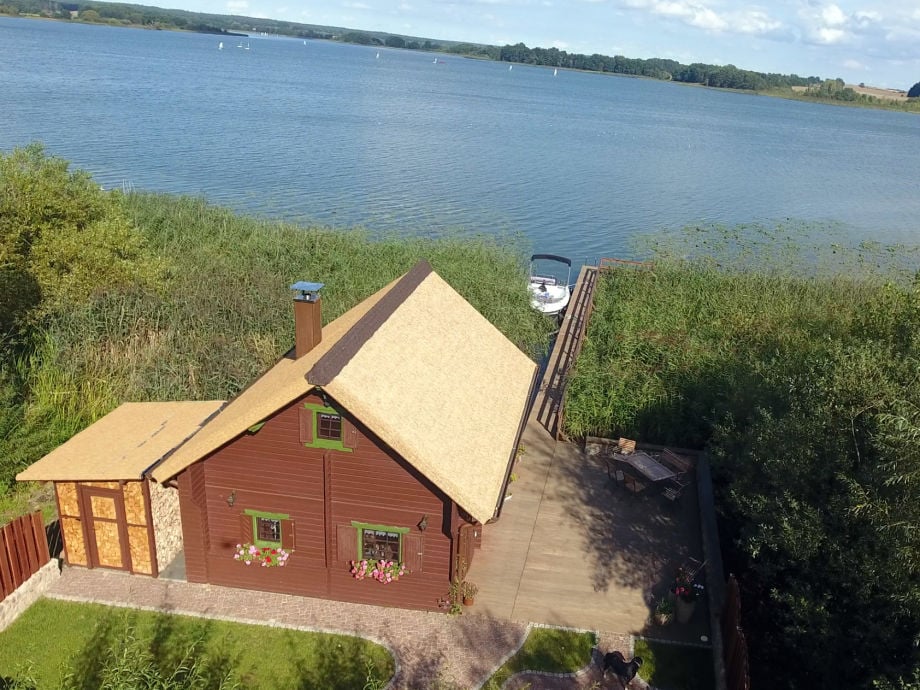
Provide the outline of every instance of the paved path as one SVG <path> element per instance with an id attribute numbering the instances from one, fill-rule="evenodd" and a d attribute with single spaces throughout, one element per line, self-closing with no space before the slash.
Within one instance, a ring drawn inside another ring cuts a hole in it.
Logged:
<path id="1" fill-rule="evenodd" d="M 430 688 L 438 681 L 446 688 L 465 690 L 479 687 L 507 658 L 518 650 L 529 632 L 529 625 L 469 613 L 458 616 L 381 607 L 175 581 L 165 581 L 100 569 L 66 568 L 46 596 L 56 599 L 86 602 L 310 631 L 338 633 L 360 636 L 381 644 L 390 650 L 396 662 L 396 674 L 391 688 Z M 575 676 L 559 677 L 520 674 L 506 684 L 506 688 L 522 688 L 530 681 L 534 690 L 554 688 L 589 688 L 600 679 L 598 665 Z M 602 634 L 599 638 L 600 650 L 630 652 L 631 639 L 626 635 Z M 275 618 L 270 620 L 247 618 L 248 611 L 275 611 Z M 617 687 L 614 680 L 613 685 L 602 683 L 597 688 Z"/>

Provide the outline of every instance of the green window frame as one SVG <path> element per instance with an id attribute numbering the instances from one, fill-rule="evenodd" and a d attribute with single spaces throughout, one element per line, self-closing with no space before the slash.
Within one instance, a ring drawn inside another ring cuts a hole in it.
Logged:
<path id="1" fill-rule="evenodd" d="M 350 523 L 357 531 L 357 553 L 358 559 L 371 558 L 364 555 L 364 534 L 365 530 L 369 531 L 390 533 L 399 535 L 399 552 L 397 560 L 401 563 L 404 563 L 403 552 L 403 535 L 408 534 L 412 528 L 404 527 L 398 527 L 387 525 L 364 523 L 353 521 Z"/>
<path id="2" fill-rule="evenodd" d="M 252 518 L 252 534 L 253 544 L 260 547 L 267 547 L 280 548 L 282 544 L 282 532 L 281 521 L 290 519 L 289 514 L 272 513 L 247 509 L 243 513 Z M 273 522 L 277 522 L 277 540 L 271 540 L 260 538 L 261 534 L 260 529 L 260 520 Z"/>
<path id="3" fill-rule="evenodd" d="M 304 403 L 304 407 L 312 413 L 312 429 L 313 441 L 303 444 L 309 447 L 338 450 L 344 452 L 352 452 L 353 448 L 349 448 L 344 445 L 344 421 L 339 411 L 331 407 L 312 403 Z M 339 417 L 340 438 L 336 439 L 324 439 L 319 437 L 320 423 L 320 415 L 333 415 Z"/>

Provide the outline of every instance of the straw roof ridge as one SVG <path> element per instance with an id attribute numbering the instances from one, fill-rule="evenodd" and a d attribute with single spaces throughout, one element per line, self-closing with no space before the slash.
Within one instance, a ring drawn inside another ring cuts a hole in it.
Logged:
<path id="1" fill-rule="evenodd" d="M 306 376 L 311 383 L 317 386 L 324 386 L 331 382 L 342 369 L 386 321 L 425 279 L 432 272 L 432 268 L 426 260 L 421 260 L 408 272 L 402 276 L 390 291 L 361 318 L 355 324 L 326 354 L 319 359 Z"/>

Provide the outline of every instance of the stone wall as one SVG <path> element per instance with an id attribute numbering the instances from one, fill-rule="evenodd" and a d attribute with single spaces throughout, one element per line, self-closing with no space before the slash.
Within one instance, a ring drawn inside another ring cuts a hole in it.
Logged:
<path id="1" fill-rule="evenodd" d="M 13 621 L 39 598 L 60 576 L 60 566 L 57 559 L 53 558 L 35 573 L 10 595 L 0 603 L 0 631 L 6 629 Z"/>
<path id="2" fill-rule="evenodd" d="M 160 572 L 168 566 L 183 548 L 182 524 L 180 514 L 178 493 L 177 489 L 166 487 L 154 481 L 149 481 L 150 495 L 157 559 L 157 567 Z"/>

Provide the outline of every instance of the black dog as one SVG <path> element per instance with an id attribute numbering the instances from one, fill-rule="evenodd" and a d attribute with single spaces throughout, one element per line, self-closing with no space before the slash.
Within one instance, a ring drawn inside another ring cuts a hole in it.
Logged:
<path id="1" fill-rule="evenodd" d="M 615 651 L 605 654 L 603 665 L 603 674 L 606 679 L 608 672 L 612 671 L 617 678 L 622 684 L 625 689 L 635 677 L 643 662 L 642 657 L 635 657 L 628 662 L 620 651 Z"/>

